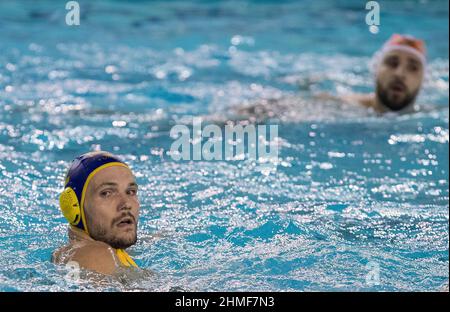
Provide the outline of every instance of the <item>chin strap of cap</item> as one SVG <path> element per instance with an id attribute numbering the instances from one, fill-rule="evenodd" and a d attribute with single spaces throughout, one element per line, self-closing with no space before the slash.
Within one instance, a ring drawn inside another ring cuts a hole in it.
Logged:
<path id="1" fill-rule="evenodd" d="M 134 261 L 128 254 L 125 250 L 121 249 L 115 249 L 116 253 L 117 256 L 122 265 L 123 265 L 126 267 L 133 267 L 138 268 L 137 264 Z"/>

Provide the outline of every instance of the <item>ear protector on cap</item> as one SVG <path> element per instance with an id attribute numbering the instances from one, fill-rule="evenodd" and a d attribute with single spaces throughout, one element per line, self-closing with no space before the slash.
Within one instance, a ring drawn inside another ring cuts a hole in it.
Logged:
<path id="1" fill-rule="evenodd" d="M 128 168 L 128 166 L 115 156 L 106 152 L 92 152 L 81 155 L 72 162 L 66 177 L 64 190 L 60 195 L 59 200 L 60 208 L 64 216 L 71 225 L 75 226 L 89 234 L 86 224 L 84 209 L 84 201 L 87 188 L 90 181 L 96 173 L 105 168 L 113 166 L 122 166 Z"/>
<path id="2" fill-rule="evenodd" d="M 78 199 L 75 192 L 71 187 L 67 187 L 60 195 L 59 200 L 61 210 L 64 216 L 69 222 L 72 225 L 76 225 L 80 222 L 81 216 L 81 211 Z"/>

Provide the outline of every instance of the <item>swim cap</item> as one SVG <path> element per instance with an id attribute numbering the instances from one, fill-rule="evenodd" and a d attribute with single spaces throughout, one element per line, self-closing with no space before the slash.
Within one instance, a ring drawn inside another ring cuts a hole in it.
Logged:
<path id="1" fill-rule="evenodd" d="M 99 151 L 101 152 L 92 152 L 84 154 L 78 157 L 72 162 L 65 179 L 64 191 L 61 194 L 59 199 L 62 212 L 68 222 L 89 234 L 86 223 L 84 208 L 84 202 L 87 188 L 90 181 L 96 173 L 105 168 L 113 166 L 122 166 L 128 168 L 127 165 L 115 156 L 107 152 Z"/>
<path id="2" fill-rule="evenodd" d="M 385 55 L 389 52 L 396 50 L 405 51 L 410 53 L 417 57 L 425 69 L 426 63 L 426 52 L 425 45 L 424 41 L 418 39 L 414 37 L 409 35 L 393 34 L 385 43 L 380 50 L 376 52 L 372 60 L 372 66 L 375 73 L 376 69 Z"/>

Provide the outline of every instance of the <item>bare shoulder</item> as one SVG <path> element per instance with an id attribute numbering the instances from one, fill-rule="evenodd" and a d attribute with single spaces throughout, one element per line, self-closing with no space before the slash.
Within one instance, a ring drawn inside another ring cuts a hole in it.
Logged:
<path id="1" fill-rule="evenodd" d="M 320 100 L 335 101 L 342 102 L 350 104 L 355 104 L 362 105 L 368 107 L 374 107 L 375 105 L 375 97 L 373 93 L 364 94 L 358 93 L 354 93 L 343 95 L 335 95 L 325 92 L 321 92 L 316 94 L 315 93 L 314 97 L 316 100 Z"/>
<path id="2" fill-rule="evenodd" d="M 368 94 L 352 94 L 346 95 L 342 97 L 342 100 L 349 103 L 355 103 L 368 107 L 374 107 L 375 105 L 374 96 L 373 92 Z"/>
<path id="3" fill-rule="evenodd" d="M 91 243 L 77 249 L 76 250 L 71 258 L 72 261 L 76 261 L 82 268 L 97 272 L 103 274 L 108 275 L 112 275 L 115 273 L 118 266 L 115 256 L 114 251 L 110 246 L 104 243 L 98 242 L 94 242 L 96 243 Z"/>

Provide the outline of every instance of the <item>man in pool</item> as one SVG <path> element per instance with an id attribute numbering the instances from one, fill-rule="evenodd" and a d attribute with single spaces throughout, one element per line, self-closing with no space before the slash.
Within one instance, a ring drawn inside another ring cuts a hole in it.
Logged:
<path id="1" fill-rule="evenodd" d="M 137 228 L 140 204 L 137 195 L 138 186 L 129 167 L 115 156 L 106 152 L 90 152 L 77 157 L 72 163 L 66 175 L 64 189 L 60 196 L 60 207 L 64 216 L 70 223 L 68 235 L 69 244 L 53 252 L 52 261 L 57 264 L 65 264 L 74 260 L 82 268 L 106 275 L 115 275 L 121 268 L 138 267 L 125 250 L 137 242 Z"/>
<path id="2" fill-rule="evenodd" d="M 424 42 L 411 36 L 405 35 L 393 34 L 390 38 L 374 56 L 372 62 L 375 81 L 375 92 L 368 94 L 355 94 L 339 97 L 324 93 L 316 96 L 316 100 L 334 100 L 346 103 L 353 103 L 362 105 L 370 108 L 379 113 L 385 113 L 390 111 L 401 112 L 410 112 L 422 85 L 424 77 L 426 62 L 426 54 Z M 238 109 L 233 113 L 241 118 L 247 118 L 261 121 L 267 118 L 278 117 L 291 110 L 301 109 L 298 105 L 298 99 L 294 101 L 287 99 L 288 101 L 269 99 Z"/>
<path id="3" fill-rule="evenodd" d="M 346 101 L 357 102 L 365 106 L 373 108 L 376 111 L 382 113 L 390 111 L 402 111 L 410 109 L 414 103 L 422 85 L 424 77 L 426 62 L 426 54 L 424 42 L 411 36 L 405 35 L 394 34 L 383 46 L 379 51 L 375 53 L 373 61 L 375 77 L 375 93 L 360 95 L 351 95 L 343 99 Z"/>

